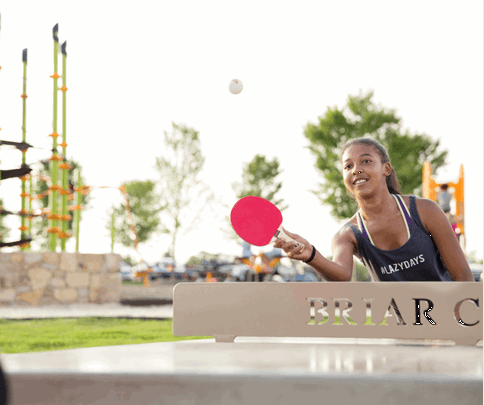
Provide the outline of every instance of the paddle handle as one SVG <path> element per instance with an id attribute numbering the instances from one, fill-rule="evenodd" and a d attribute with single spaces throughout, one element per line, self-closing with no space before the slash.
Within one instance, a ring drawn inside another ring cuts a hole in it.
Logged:
<path id="1" fill-rule="evenodd" d="M 302 250 L 301 251 L 304 249 L 304 245 L 290 237 L 284 232 L 281 224 L 274 234 L 273 240 L 277 239 L 275 238 L 280 238 L 284 240 L 286 242 L 295 242 L 296 244 L 296 246 L 294 247 L 302 246 Z"/>

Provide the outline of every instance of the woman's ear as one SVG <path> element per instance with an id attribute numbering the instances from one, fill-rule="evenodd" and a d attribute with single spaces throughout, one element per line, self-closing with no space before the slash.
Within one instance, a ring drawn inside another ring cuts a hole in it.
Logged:
<path id="1" fill-rule="evenodd" d="M 390 162 L 386 162 L 384 165 L 384 174 L 386 177 L 390 176 L 393 170 L 392 166 L 391 166 Z"/>

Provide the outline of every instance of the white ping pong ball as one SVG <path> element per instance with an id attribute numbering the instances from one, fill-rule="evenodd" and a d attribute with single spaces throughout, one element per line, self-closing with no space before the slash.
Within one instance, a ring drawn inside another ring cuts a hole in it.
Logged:
<path id="1" fill-rule="evenodd" d="M 229 84 L 229 91 L 233 94 L 239 94 L 243 89 L 243 85 L 241 81 L 237 79 L 233 79 Z"/>

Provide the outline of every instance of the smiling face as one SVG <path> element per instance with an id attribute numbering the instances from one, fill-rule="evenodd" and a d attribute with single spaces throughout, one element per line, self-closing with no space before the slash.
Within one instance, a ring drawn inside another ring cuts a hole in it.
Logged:
<path id="1" fill-rule="evenodd" d="M 343 173 L 344 182 L 347 189 L 355 196 L 362 196 L 380 190 L 384 191 L 388 189 L 386 183 L 386 177 L 390 175 L 392 169 L 390 163 L 382 163 L 382 158 L 375 147 L 359 143 L 351 146 L 345 151 L 342 157 Z"/>

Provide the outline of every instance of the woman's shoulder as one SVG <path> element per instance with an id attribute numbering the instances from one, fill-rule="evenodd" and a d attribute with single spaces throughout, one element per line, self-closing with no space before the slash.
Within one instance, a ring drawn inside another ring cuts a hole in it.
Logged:
<path id="1" fill-rule="evenodd" d="M 402 195 L 405 203 L 410 210 L 410 199 L 413 198 L 415 199 L 415 208 L 419 217 L 420 221 L 426 230 L 429 231 L 429 224 L 438 220 L 442 210 L 438 204 L 432 200 L 412 195 Z"/>
<path id="2" fill-rule="evenodd" d="M 419 213 L 427 210 L 434 210 L 439 207 L 437 203 L 429 199 L 424 198 L 414 195 L 401 195 L 406 206 L 410 209 L 410 204 L 411 198 L 414 198 L 417 209 Z"/>
<path id="3" fill-rule="evenodd" d="M 333 243 L 339 244 L 346 243 L 351 243 L 357 247 L 357 241 L 355 236 L 353 232 L 349 226 L 347 226 L 348 222 L 358 228 L 357 215 L 356 212 L 335 234 L 333 237 Z"/>
<path id="4" fill-rule="evenodd" d="M 419 213 L 428 211 L 429 212 L 433 212 L 436 210 L 440 210 L 440 208 L 438 204 L 432 200 L 429 199 L 416 196 L 412 196 L 415 198 L 415 203 Z M 409 201 L 411 196 L 403 196 L 405 200 L 405 197 L 407 197 Z"/>
<path id="5" fill-rule="evenodd" d="M 358 227 L 358 221 L 355 214 L 334 234 L 332 242 L 332 248 L 334 252 L 336 248 L 341 248 L 346 245 L 346 246 L 351 245 L 353 252 L 357 257 L 359 255 L 358 242 L 355 235 L 352 230 L 347 224 L 349 223 L 357 227 Z"/>

